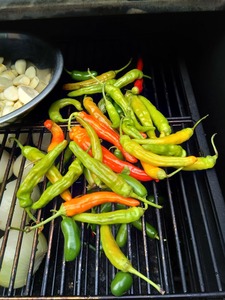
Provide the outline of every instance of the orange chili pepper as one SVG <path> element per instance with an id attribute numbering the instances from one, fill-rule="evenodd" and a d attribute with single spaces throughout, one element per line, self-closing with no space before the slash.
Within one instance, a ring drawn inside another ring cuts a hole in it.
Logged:
<path id="1" fill-rule="evenodd" d="M 65 139 L 64 134 L 61 127 L 57 124 L 51 120 L 49 119 L 48 119 L 44 122 L 44 126 L 52 133 L 52 137 L 51 142 L 48 147 L 48 152 L 53 149 L 54 149 L 56 145 L 57 145 Z"/>

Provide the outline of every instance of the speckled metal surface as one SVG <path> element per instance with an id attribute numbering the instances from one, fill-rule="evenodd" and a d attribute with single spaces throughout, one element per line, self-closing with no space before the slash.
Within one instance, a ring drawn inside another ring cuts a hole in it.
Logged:
<path id="1" fill-rule="evenodd" d="M 141 0 L 137 1 L 127 0 L 100 0 L 102 1 L 78 0 L 32 0 L 33 1 L 25 0 L 0 0 L 0 21 L 33 19 L 54 18 L 64 17 L 83 16 L 109 15 L 132 14 L 159 13 L 182 12 L 214 11 L 220 11 L 225 9 L 225 0 L 196 0 L 198 1 L 190 0 L 147 0 L 149 1 Z"/>

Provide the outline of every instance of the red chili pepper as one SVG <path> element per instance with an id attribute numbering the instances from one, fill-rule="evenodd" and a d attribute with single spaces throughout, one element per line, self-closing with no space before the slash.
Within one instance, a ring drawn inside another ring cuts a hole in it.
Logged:
<path id="1" fill-rule="evenodd" d="M 48 119 L 44 122 L 44 126 L 52 133 L 52 137 L 51 142 L 48 147 L 48 152 L 53 149 L 57 145 L 65 139 L 65 137 L 61 127 L 57 124 L 51 120 L 49 119 Z"/>
<path id="2" fill-rule="evenodd" d="M 100 138 L 112 144 L 120 150 L 123 154 L 126 160 L 132 163 L 136 163 L 138 160 L 132 155 L 131 155 L 124 150 L 120 143 L 120 135 L 112 129 L 108 127 L 92 116 L 83 111 L 75 113 L 89 123 L 95 130 L 99 137 Z"/>
<path id="3" fill-rule="evenodd" d="M 139 79 L 136 79 L 134 83 L 134 87 L 132 88 L 132 92 L 135 94 L 140 94 L 143 90 L 143 78 Z M 139 58 L 137 62 L 137 66 L 136 67 L 137 69 L 142 71 L 143 69 L 143 59 L 141 58 Z"/>
<path id="4" fill-rule="evenodd" d="M 103 163 L 104 163 L 110 167 L 114 172 L 121 173 L 124 169 L 125 168 L 129 169 L 129 175 L 141 181 L 149 181 L 153 180 L 145 171 L 130 163 L 119 159 L 111 152 L 106 148 L 102 146 L 103 159 Z M 84 150 L 90 149 L 90 139 L 86 131 L 83 127 L 79 126 L 75 126 L 71 128 L 70 134 L 70 138 L 74 141 Z M 89 154 L 91 154 L 91 150 L 89 150 Z"/>

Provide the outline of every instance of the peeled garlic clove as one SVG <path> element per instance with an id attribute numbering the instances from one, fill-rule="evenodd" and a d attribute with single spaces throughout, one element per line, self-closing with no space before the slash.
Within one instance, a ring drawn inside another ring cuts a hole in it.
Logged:
<path id="1" fill-rule="evenodd" d="M 30 83 L 30 78 L 23 74 L 22 74 L 18 76 L 13 80 L 13 84 L 16 86 L 23 85 L 29 85 Z"/>
<path id="2" fill-rule="evenodd" d="M 3 64 L 1 62 L 0 67 L 0 74 L 8 69 L 7 68 L 4 64 Z"/>
<path id="3" fill-rule="evenodd" d="M 33 79 L 36 75 L 36 70 L 34 66 L 31 66 L 27 68 L 25 72 L 25 75 L 31 79 Z"/>
<path id="4" fill-rule="evenodd" d="M 28 103 L 31 100 L 39 94 L 36 90 L 28 86 L 19 86 L 18 89 L 18 97 L 19 101 L 20 101 L 24 104 Z"/>
<path id="5" fill-rule="evenodd" d="M 14 107 L 12 106 L 5 105 L 2 111 L 2 114 L 0 115 L 4 116 L 10 113 L 16 109 L 12 108 Z"/>
<path id="6" fill-rule="evenodd" d="M 26 69 L 26 60 L 22 59 L 20 59 L 16 61 L 15 64 L 15 68 L 19 75 L 20 74 L 24 74 Z"/>
<path id="7" fill-rule="evenodd" d="M 11 101 L 15 101 L 19 99 L 19 96 L 17 87 L 13 86 L 10 86 L 4 90 L 4 95 L 6 99 Z"/>
<path id="8" fill-rule="evenodd" d="M 16 76 L 12 70 L 7 70 L 3 72 L 2 72 L 0 76 L 6 78 L 10 80 L 13 80 Z"/>
<path id="9" fill-rule="evenodd" d="M 2 91 L 9 87 L 13 85 L 13 84 L 12 80 L 8 79 L 9 78 L 1 77 L 0 75 L 0 91 Z"/>
<path id="10" fill-rule="evenodd" d="M 0 64 L 2 64 L 4 60 L 4 57 L 0 57 Z"/>
<path id="11" fill-rule="evenodd" d="M 38 86 L 39 82 L 39 79 L 36 75 L 35 77 L 31 79 L 29 86 L 33 88 L 34 89 Z"/>

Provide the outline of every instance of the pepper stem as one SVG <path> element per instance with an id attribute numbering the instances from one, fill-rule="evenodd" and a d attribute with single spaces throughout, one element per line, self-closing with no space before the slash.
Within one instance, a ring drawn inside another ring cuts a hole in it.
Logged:
<path id="1" fill-rule="evenodd" d="M 65 215 L 65 211 L 63 207 L 61 206 L 59 210 L 54 213 L 53 215 L 46 219 L 36 224 L 37 225 L 29 226 L 25 227 L 25 232 L 30 232 L 32 230 L 39 228 L 53 220 L 58 217 L 61 216 Z"/>
<path id="2" fill-rule="evenodd" d="M 219 157 L 218 156 L 218 152 L 214 142 L 214 138 L 217 133 L 216 133 L 214 134 L 213 134 L 211 138 L 211 142 L 213 149 L 215 153 L 215 156 Z"/>
<path id="3" fill-rule="evenodd" d="M 173 172 L 167 175 L 167 178 L 170 178 L 171 177 L 183 169 L 182 167 L 180 168 L 179 168 Z"/>
<path id="4" fill-rule="evenodd" d="M 206 119 L 209 115 L 208 113 L 207 115 L 206 115 L 197 121 L 192 128 L 194 130 L 199 124 L 202 120 Z"/>
<path id="5" fill-rule="evenodd" d="M 132 192 L 130 196 L 134 198 L 143 202 L 144 203 L 159 209 L 163 208 L 162 207 L 162 206 L 157 204 L 153 202 L 148 201 L 146 198 L 141 197 L 136 194 L 137 193 Z"/>
<path id="6" fill-rule="evenodd" d="M 133 274 L 141 278 L 147 282 L 154 287 L 157 291 L 163 295 L 166 292 L 159 286 L 161 285 L 159 285 L 154 282 L 138 271 L 134 268 L 133 269 L 132 265 L 129 265 L 128 269 L 127 270 L 128 272 Z"/>

